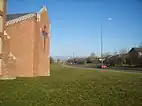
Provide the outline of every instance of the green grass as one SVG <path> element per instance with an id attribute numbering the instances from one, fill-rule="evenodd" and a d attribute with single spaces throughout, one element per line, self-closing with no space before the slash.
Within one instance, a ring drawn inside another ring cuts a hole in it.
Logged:
<path id="1" fill-rule="evenodd" d="M 53 65 L 51 69 L 51 75 L 50 77 L 46 77 L 24 78 L 17 78 L 16 80 L 6 81 L 0 81 L 0 106 L 142 106 L 142 74 L 123 73 L 118 72 L 106 71 L 102 71 L 86 70 L 71 68 L 64 68 L 58 65 Z"/>

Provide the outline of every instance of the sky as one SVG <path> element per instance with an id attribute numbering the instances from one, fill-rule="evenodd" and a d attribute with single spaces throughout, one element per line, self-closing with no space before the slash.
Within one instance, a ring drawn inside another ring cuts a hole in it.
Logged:
<path id="1" fill-rule="evenodd" d="M 118 52 L 122 49 L 126 49 L 128 50 L 132 47 L 137 46 L 141 43 L 142 39 L 142 0 L 8 0 L 7 9 L 7 13 L 15 13 L 34 12 L 38 12 L 43 5 L 47 5 L 46 6 L 48 10 L 49 17 L 51 24 L 51 33 L 50 50 L 51 56 L 72 56 L 74 51 L 74 56 L 86 56 L 90 55 L 93 51 L 96 55 L 100 55 L 100 47 L 101 23 L 102 25 L 103 48 L 103 53 L 109 52 L 113 53 L 114 52 Z M 108 20 L 108 18 L 112 18 L 112 21 Z"/>

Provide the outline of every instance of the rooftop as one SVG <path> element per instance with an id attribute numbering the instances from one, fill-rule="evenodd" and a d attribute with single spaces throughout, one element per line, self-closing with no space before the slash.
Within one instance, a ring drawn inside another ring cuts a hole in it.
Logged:
<path id="1" fill-rule="evenodd" d="M 133 51 L 134 50 L 138 52 L 142 52 L 142 47 L 138 47 L 140 48 L 132 48 L 129 52 Z"/>
<path id="2" fill-rule="evenodd" d="M 7 14 L 6 17 L 6 21 L 9 21 L 20 17 L 25 15 L 32 14 L 30 13 L 17 13 L 15 14 Z"/>

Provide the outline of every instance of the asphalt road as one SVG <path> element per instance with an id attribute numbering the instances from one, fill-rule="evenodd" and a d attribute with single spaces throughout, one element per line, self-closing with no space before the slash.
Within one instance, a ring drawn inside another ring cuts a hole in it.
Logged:
<path id="1" fill-rule="evenodd" d="M 75 65 L 77 66 L 69 65 L 63 65 L 63 67 L 73 68 L 84 69 L 94 70 L 99 71 L 107 71 L 120 72 L 133 73 L 142 73 L 142 71 L 136 70 L 131 70 L 117 69 L 113 69 L 107 68 L 103 69 L 95 68 L 90 68 L 83 66 L 79 66 Z"/>

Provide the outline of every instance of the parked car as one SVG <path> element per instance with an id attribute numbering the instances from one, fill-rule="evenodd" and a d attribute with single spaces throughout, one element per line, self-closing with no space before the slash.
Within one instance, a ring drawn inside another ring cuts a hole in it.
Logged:
<path id="1" fill-rule="evenodd" d="M 96 68 L 107 68 L 107 65 L 102 64 L 104 65 L 100 64 L 96 66 L 98 67 Z"/>
<path id="2" fill-rule="evenodd" d="M 106 65 L 102 65 L 102 68 L 107 68 L 107 66 Z"/>

